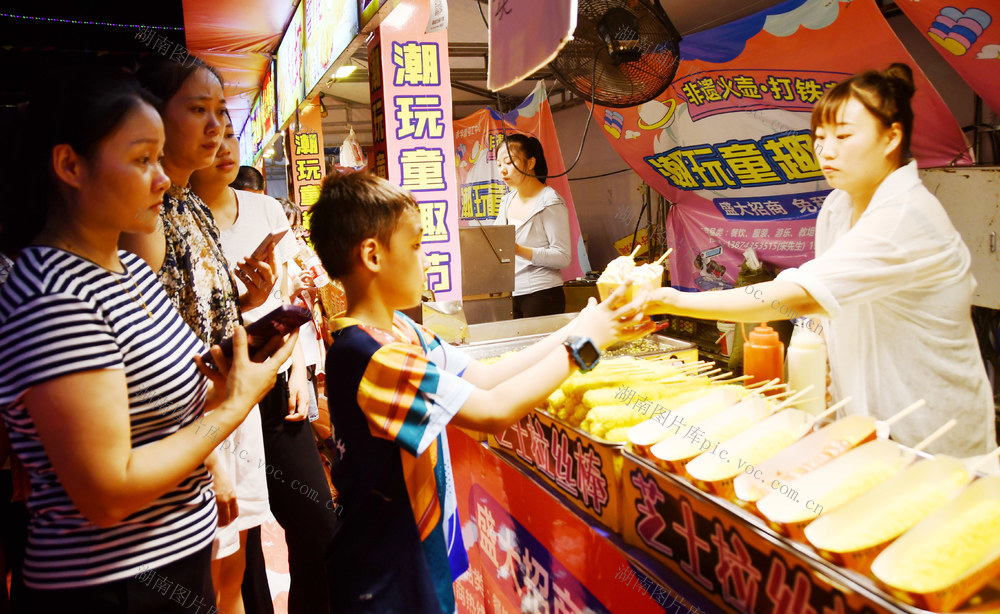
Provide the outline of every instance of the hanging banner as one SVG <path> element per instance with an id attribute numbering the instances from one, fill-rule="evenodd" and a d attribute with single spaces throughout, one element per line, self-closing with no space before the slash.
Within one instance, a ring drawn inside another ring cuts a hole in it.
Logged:
<path id="1" fill-rule="evenodd" d="M 577 25 L 577 0 L 490 0 L 488 7 L 490 14 L 487 86 L 492 91 L 498 91 L 516 84 L 545 66 L 555 58 L 558 52 L 572 37 Z"/>
<path id="2" fill-rule="evenodd" d="M 276 131 L 275 87 L 273 63 L 269 62 L 265 71 L 261 89 L 251 108 L 250 115 L 244 130 L 249 126 L 248 152 L 249 156 L 243 163 L 249 165 L 253 164 L 259 159 L 264 143 L 269 141 Z"/>
<path id="3" fill-rule="evenodd" d="M 290 166 L 289 171 L 292 179 L 293 189 L 290 197 L 302 210 L 307 210 L 318 200 L 325 171 L 322 123 L 318 101 L 313 104 L 306 105 L 299 115 L 299 130 L 295 131 L 294 126 L 289 128 L 287 141 Z"/>
<path id="4" fill-rule="evenodd" d="M 1000 6 L 993 0 L 956 1 L 952 0 L 899 0 L 896 4 L 950 64 L 994 112 L 1000 113 L 1000 35 L 1000 27 L 995 22 L 1000 15 Z"/>
<path id="5" fill-rule="evenodd" d="M 304 97 L 303 76 L 303 35 L 305 3 L 300 3 L 294 13 L 277 51 L 276 61 L 277 65 L 276 75 L 277 79 L 277 123 L 280 128 L 284 126 Z"/>
<path id="6" fill-rule="evenodd" d="M 430 9 L 425 2 L 414 0 L 397 6 L 396 11 L 409 10 L 407 19 L 384 20 L 369 45 L 369 70 L 372 93 L 373 138 L 376 164 L 374 172 L 412 193 L 420 204 L 424 234 L 423 239 L 424 252 L 429 262 L 427 285 L 438 301 L 461 300 L 461 255 L 458 236 L 458 214 L 459 206 L 455 171 L 453 121 L 447 30 L 424 33 Z"/>
<path id="7" fill-rule="evenodd" d="M 670 264 L 672 285 L 686 291 L 732 288 L 746 249 L 753 247 L 762 261 L 779 269 L 797 266 L 814 256 L 814 220 L 829 189 L 815 157 L 809 128 L 811 109 L 825 90 L 851 75 L 869 69 L 882 69 L 892 62 L 905 62 L 914 69 L 916 92 L 913 102 L 915 117 L 912 151 L 921 167 L 972 163 L 966 142 L 954 117 L 887 24 L 873 0 L 789 0 L 761 12 L 719 27 L 687 36 L 681 41 L 681 63 L 673 83 L 656 99 L 634 108 L 618 109 L 596 106 L 593 113 L 616 150 L 649 186 L 675 203 L 667 222 L 666 240 L 674 248 Z"/>
<path id="8" fill-rule="evenodd" d="M 356 0 L 304 0 L 305 9 L 304 22 L 304 35 L 305 43 L 303 67 L 304 89 L 308 93 L 314 88 L 340 54 L 351 42 L 358 32 L 358 5 Z"/>
<path id="9" fill-rule="evenodd" d="M 501 199 L 508 190 L 499 173 L 495 158 L 495 149 L 503 141 L 503 131 L 524 133 L 538 138 L 544 151 L 550 174 L 561 175 L 565 168 L 545 88 L 540 81 L 531 94 L 515 109 L 501 117 L 494 109 L 483 109 L 455 122 L 455 153 L 461 200 L 461 220 L 466 221 L 478 220 L 489 225 L 496 217 Z M 562 270 L 564 280 L 576 279 L 591 269 L 583 241 L 568 178 L 564 175 L 548 179 L 546 183 L 558 192 L 565 202 L 569 210 L 571 242 L 574 247 L 571 265 Z"/>

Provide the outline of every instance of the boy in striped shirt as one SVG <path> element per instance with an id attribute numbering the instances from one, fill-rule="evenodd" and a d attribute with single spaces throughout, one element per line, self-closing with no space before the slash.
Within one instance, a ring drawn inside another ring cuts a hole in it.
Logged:
<path id="1" fill-rule="evenodd" d="M 576 370 L 593 368 L 599 358 L 599 347 L 649 334 L 653 325 L 640 312 L 644 296 L 620 307 L 623 289 L 599 305 L 593 302 L 567 326 L 532 346 L 488 366 L 473 360 L 397 311 L 419 305 L 424 286 L 426 262 L 420 245 L 423 233 L 419 208 L 411 194 L 371 174 L 329 175 L 309 218 L 310 237 L 328 273 L 342 282 L 347 296 L 347 316 L 334 322 L 333 343 L 327 357 L 327 394 L 337 451 L 331 474 L 344 510 L 327 558 L 332 612 L 455 612 L 452 583 L 468 566 L 461 537 L 445 428 L 447 424 L 494 433 L 519 420 Z"/>

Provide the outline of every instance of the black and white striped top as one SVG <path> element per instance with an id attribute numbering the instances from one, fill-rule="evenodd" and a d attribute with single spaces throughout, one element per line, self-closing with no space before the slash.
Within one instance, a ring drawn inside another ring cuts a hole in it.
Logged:
<path id="1" fill-rule="evenodd" d="M 69 498 L 55 474 L 22 399 L 25 391 L 52 379 L 76 373 L 102 369 L 123 369 L 128 388 L 132 448 L 160 440 L 198 418 L 203 410 L 208 381 L 196 369 L 191 356 L 205 347 L 176 312 L 152 270 L 139 257 L 121 250 L 118 256 L 131 275 L 113 273 L 72 253 L 49 247 L 33 246 L 23 251 L 6 283 L 0 289 L 0 411 L 14 451 L 29 474 L 31 490 L 27 504 L 30 514 L 24 570 L 25 583 L 32 588 L 76 588 L 119 580 L 180 559 L 211 544 L 216 526 L 216 508 L 210 475 L 203 464 L 173 490 L 111 528 L 99 528 L 86 520 Z M 143 300 L 153 313 L 152 320 L 139 303 Z"/>

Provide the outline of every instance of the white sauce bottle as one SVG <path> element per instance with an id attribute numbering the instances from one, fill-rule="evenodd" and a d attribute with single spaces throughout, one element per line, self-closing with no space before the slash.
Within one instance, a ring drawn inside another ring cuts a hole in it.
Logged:
<path id="1" fill-rule="evenodd" d="M 790 390 L 799 391 L 812 384 L 812 390 L 796 403 L 794 407 L 816 416 L 826 409 L 826 402 L 827 353 L 823 336 L 812 331 L 818 327 L 815 322 L 805 318 L 796 319 L 794 330 L 788 347 L 786 360 L 787 374 L 787 381 Z"/>

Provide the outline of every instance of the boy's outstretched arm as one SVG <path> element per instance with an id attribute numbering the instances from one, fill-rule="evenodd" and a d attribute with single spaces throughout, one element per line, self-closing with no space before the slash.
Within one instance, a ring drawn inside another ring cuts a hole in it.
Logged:
<path id="1" fill-rule="evenodd" d="M 643 323 L 642 301 L 638 300 L 617 309 L 612 309 L 613 300 L 611 296 L 604 304 L 588 306 L 574 322 L 549 338 L 491 367 L 501 367 L 497 373 L 509 368 L 513 373 L 489 389 L 477 386 L 450 423 L 463 428 L 489 432 L 498 432 L 514 423 L 543 401 L 558 386 L 578 368 L 561 341 L 570 334 L 588 337 L 601 349 L 616 341 L 645 335 L 653 330 L 654 324 L 647 320 Z M 473 383 L 488 371 L 492 377 L 494 370 L 484 370 L 479 374 L 474 372 L 488 366 L 473 362 L 477 367 L 468 379 Z"/>
<path id="2" fill-rule="evenodd" d="M 588 326 L 587 311 L 597 309 L 612 308 L 623 300 L 628 285 L 622 285 L 601 304 L 591 303 L 580 314 L 565 326 L 532 345 L 505 357 L 493 364 L 485 364 L 475 360 L 470 363 L 462 377 L 481 389 L 489 390 L 523 372 L 540 366 L 541 362 L 557 348 L 566 356 L 566 350 L 562 345 L 563 341 L 572 335 L 591 336 L 579 329 L 581 325 Z M 638 328 L 632 332 L 625 331 L 612 339 L 607 345 L 623 340 L 642 337 L 652 331 Z M 645 300 L 644 296 L 637 296 L 632 305 L 635 309 L 641 309 Z M 636 312 L 630 308 L 626 313 L 631 317 Z M 592 338 L 601 350 L 607 346 L 602 345 Z"/>

